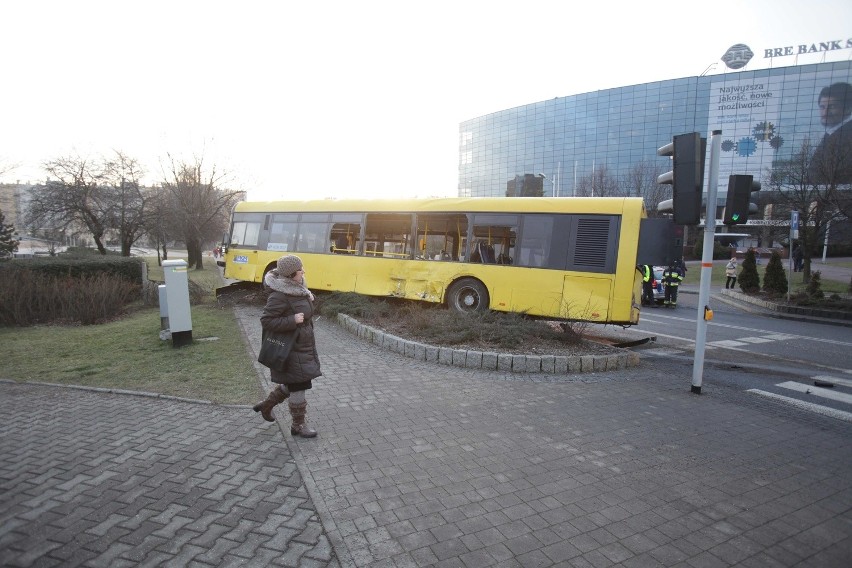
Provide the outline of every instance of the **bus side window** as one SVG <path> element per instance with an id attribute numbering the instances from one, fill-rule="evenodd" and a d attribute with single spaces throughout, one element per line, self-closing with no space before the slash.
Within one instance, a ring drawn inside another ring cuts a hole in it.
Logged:
<path id="1" fill-rule="evenodd" d="M 478 241 L 475 246 L 471 256 L 471 262 L 479 262 L 485 264 L 492 264 L 496 263 L 496 259 L 494 249 L 494 247 L 483 241 Z"/>
<path id="2" fill-rule="evenodd" d="M 475 239 L 472 246 L 470 262 L 480 262 L 486 264 L 492 264 L 509 265 L 514 264 L 513 260 L 518 232 L 519 222 L 519 216 L 515 214 L 487 213 L 475 213 L 473 223 L 473 235 Z"/>
<path id="3" fill-rule="evenodd" d="M 331 231 L 329 236 L 331 245 L 330 243 L 329 251 L 334 254 L 355 255 L 359 254 L 360 246 L 360 237 L 362 222 L 361 214 L 341 213 L 334 213 L 332 217 Z"/>
<path id="4" fill-rule="evenodd" d="M 415 252 L 416 257 L 423 260 L 446 261 L 458 260 L 463 251 L 461 244 L 467 233 L 468 220 L 466 215 L 461 213 L 418 213 L 416 220 L 416 238 L 417 248 Z"/>
<path id="5" fill-rule="evenodd" d="M 400 259 L 409 259 L 413 257 L 413 240 L 411 235 L 412 223 L 412 216 L 408 213 L 368 213 L 366 217 L 365 236 L 365 250 L 369 256 Z"/>
<path id="6" fill-rule="evenodd" d="M 335 239 L 335 241 L 331 248 L 331 252 L 338 254 L 349 254 L 349 246 L 348 241 L 345 235 L 338 235 Z"/>

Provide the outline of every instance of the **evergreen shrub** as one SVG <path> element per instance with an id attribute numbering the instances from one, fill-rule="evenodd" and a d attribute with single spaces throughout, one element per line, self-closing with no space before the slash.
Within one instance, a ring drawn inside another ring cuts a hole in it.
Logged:
<path id="1" fill-rule="evenodd" d="M 788 289 L 788 282 L 786 274 L 784 270 L 780 255 L 777 251 L 773 251 L 767 264 L 764 275 L 763 290 L 768 293 L 774 295 L 782 295 L 787 293 Z"/>
<path id="2" fill-rule="evenodd" d="M 757 268 L 754 249 L 749 249 L 746 253 L 742 264 L 742 268 L 738 276 L 738 283 L 743 292 L 751 294 L 759 293 L 760 289 L 760 280 Z"/>

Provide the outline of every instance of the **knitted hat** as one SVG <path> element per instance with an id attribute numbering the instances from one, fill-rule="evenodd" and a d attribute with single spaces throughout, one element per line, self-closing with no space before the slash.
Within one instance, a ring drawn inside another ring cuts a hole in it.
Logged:
<path id="1" fill-rule="evenodd" d="M 284 255 L 277 260 L 277 267 L 279 275 L 280 276 L 288 277 L 297 271 L 302 269 L 303 265 L 299 257 L 292 255 Z"/>

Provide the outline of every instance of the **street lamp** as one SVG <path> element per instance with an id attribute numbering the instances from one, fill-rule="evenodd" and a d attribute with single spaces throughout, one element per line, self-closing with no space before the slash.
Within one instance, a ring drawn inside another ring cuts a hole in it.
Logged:
<path id="1" fill-rule="evenodd" d="M 552 196 L 555 197 L 556 195 L 556 181 L 551 179 L 543 173 L 539 173 L 538 175 L 551 183 L 553 187 L 552 192 Z"/>

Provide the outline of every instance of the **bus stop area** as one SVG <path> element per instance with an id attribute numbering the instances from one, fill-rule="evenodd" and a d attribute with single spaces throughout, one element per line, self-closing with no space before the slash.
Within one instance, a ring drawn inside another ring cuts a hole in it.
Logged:
<path id="1" fill-rule="evenodd" d="M 558 377 L 461 368 L 412 360 L 365 342 L 322 317 L 315 326 L 324 375 L 307 394 L 309 423 L 320 432 L 316 439 L 292 439 L 286 409 L 275 409 L 280 422 L 266 423 L 250 409 L 135 393 L 0 382 L 0 563 L 4 566 L 594 566 L 846 566 L 852 554 L 852 479 L 851 424 L 823 417 L 798 415 L 763 401 L 744 401 L 742 392 L 714 386 L 698 397 L 689 392 L 689 368 L 678 377 L 646 362 L 626 370 Z M 235 308 L 252 360 L 260 343 L 259 306 Z M 258 381 L 268 388 L 268 375 L 258 366 Z"/>

